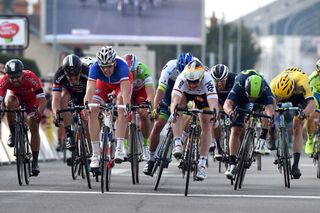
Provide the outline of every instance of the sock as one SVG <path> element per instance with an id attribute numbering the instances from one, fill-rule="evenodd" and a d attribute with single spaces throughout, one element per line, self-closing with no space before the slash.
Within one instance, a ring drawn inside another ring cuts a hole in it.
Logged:
<path id="1" fill-rule="evenodd" d="M 33 162 L 36 163 L 38 162 L 39 151 L 32 151 L 33 158 Z"/>
<path id="2" fill-rule="evenodd" d="M 147 147 L 149 143 L 148 144 L 148 140 L 149 139 L 145 138 L 143 140 L 144 147 Z"/>
<path id="3" fill-rule="evenodd" d="M 15 133 L 15 125 L 9 125 L 9 127 L 11 135 L 14 135 Z"/>
<path id="4" fill-rule="evenodd" d="M 66 137 L 72 137 L 72 135 L 71 126 L 67 126 L 65 127 Z"/>
<path id="5" fill-rule="evenodd" d="M 236 156 L 234 155 L 230 155 L 229 159 L 230 157 L 230 161 L 229 164 L 231 164 L 235 165 L 236 163 Z"/>
<path id="6" fill-rule="evenodd" d="M 115 148 L 120 149 L 122 149 L 122 145 L 123 145 L 124 138 L 117 138 L 117 147 Z"/>
<path id="7" fill-rule="evenodd" d="M 155 152 L 151 152 L 150 150 L 150 161 L 155 161 Z"/>
<path id="8" fill-rule="evenodd" d="M 207 156 L 200 156 L 198 166 L 202 167 L 206 167 Z"/>
<path id="9" fill-rule="evenodd" d="M 295 153 L 293 154 L 294 160 L 292 167 L 296 167 L 297 168 L 299 163 L 300 157 L 300 153 Z"/>
<path id="10" fill-rule="evenodd" d="M 265 140 L 268 132 L 268 129 L 262 128 L 262 129 L 261 133 L 260 138 Z"/>
<path id="11" fill-rule="evenodd" d="M 182 146 L 181 138 L 180 137 L 176 137 L 172 140 L 174 140 L 175 146 Z"/>
<path id="12" fill-rule="evenodd" d="M 217 150 L 218 148 L 220 151 L 221 147 L 220 142 L 218 138 L 216 141 Z"/>
<path id="13" fill-rule="evenodd" d="M 99 141 L 91 141 L 93 154 L 98 155 L 99 155 L 99 151 L 100 145 Z"/>

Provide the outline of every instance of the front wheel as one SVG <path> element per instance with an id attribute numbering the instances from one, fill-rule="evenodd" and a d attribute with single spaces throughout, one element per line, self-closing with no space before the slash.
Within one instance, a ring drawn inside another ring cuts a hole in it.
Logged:
<path id="1" fill-rule="evenodd" d="M 136 126 L 133 124 L 131 124 L 129 128 L 129 138 L 130 154 L 129 152 L 131 159 L 131 165 L 132 183 L 134 184 L 138 184 L 139 182 L 139 157 L 137 139 L 137 135 Z"/>
<path id="2" fill-rule="evenodd" d="M 17 170 L 18 182 L 20 186 L 23 184 L 24 166 L 24 153 L 23 138 L 21 132 L 21 127 L 20 125 L 16 125 L 15 134 L 15 146 L 16 158 Z"/>
<path id="3" fill-rule="evenodd" d="M 320 178 L 320 152 L 317 152 L 317 161 L 316 159 L 317 167 L 317 178 Z"/>
<path id="4" fill-rule="evenodd" d="M 85 146 L 86 140 L 84 134 L 84 133 L 83 129 L 80 129 L 79 133 L 80 137 L 80 141 L 81 155 L 81 159 L 85 174 L 87 180 L 88 188 L 91 189 L 90 171 L 88 159 L 88 150 L 86 150 L 86 144 Z"/>

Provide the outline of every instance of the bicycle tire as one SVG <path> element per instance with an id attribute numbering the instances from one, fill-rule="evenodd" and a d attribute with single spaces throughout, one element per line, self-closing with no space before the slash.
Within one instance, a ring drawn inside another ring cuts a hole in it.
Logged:
<path id="1" fill-rule="evenodd" d="M 32 157 L 30 150 L 31 152 L 31 150 L 27 136 L 27 132 L 25 132 L 25 139 L 24 143 L 26 152 L 24 160 L 24 171 L 25 183 L 28 184 L 29 184 L 31 175 L 31 155 Z"/>
<path id="2" fill-rule="evenodd" d="M 285 132 L 283 128 L 281 131 L 282 146 L 281 146 L 283 150 L 282 151 L 281 153 L 284 155 L 282 156 L 283 162 L 283 171 L 284 177 L 285 187 L 290 188 L 290 173 L 291 167 L 289 158 L 289 154 L 288 150 L 286 133 Z"/>
<path id="3" fill-rule="evenodd" d="M 170 130 L 166 137 L 164 141 L 164 145 L 160 156 L 160 159 L 156 161 L 160 162 L 159 164 L 159 168 L 157 172 L 157 176 L 156 183 L 154 189 L 155 190 L 157 190 L 160 182 L 163 171 L 163 170 L 166 166 L 168 162 L 167 163 L 167 158 L 170 146 L 171 146 L 173 134 L 172 130 L 170 128 Z"/>
<path id="4" fill-rule="evenodd" d="M 80 149 L 81 155 L 80 153 L 82 164 L 82 168 L 85 168 L 82 171 L 82 173 L 85 173 L 85 176 L 87 180 L 87 184 L 89 189 L 91 189 L 91 185 L 90 174 L 89 165 L 86 147 L 85 145 L 86 141 L 85 137 L 84 132 L 83 126 L 82 126 L 77 130 L 79 131 L 80 141 Z"/>
<path id="5" fill-rule="evenodd" d="M 132 183 L 134 184 L 139 183 L 138 177 L 139 175 L 139 165 L 138 152 L 137 147 L 138 149 L 137 142 L 137 136 L 136 127 L 135 125 L 131 123 L 129 127 L 129 135 L 130 153 L 131 159 L 130 161 L 131 167 Z"/>
<path id="6" fill-rule="evenodd" d="M 106 172 L 107 152 L 107 127 L 103 127 L 103 136 L 104 134 L 103 141 L 101 157 L 100 165 L 101 175 L 101 184 L 100 182 L 101 188 L 101 193 L 103 193 L 105 192 L 105 188 L 109 187 L 104 185 L 106 184 L 105 180 L 107 177 Z"/>
<path id="7" fill-rule="evenodd" d="M 21 125 L 17 123 L 15 127 L 15 145 L 17 170 L 18 182 L 20 186 L 23 184 L 24 174 L 24 162 L 23 164 L 24 158 L 24 153 L 22 141 L 22 134 Z"/>
<path id="8" fill-rule="evenodd" d="M 187 173 L 185 187 L 185 191 L 184 195 L 187 196 L 188 194 L 190 178 L 190 176 L 193 160 L 192 158 L 195 140 L 195 131 L 196 130 L 192 129 L 191 136 L 191 140 L 187 144 L 186 149 L 188 145 L 189 151 L 188 150 L 186 158 L 187 160 Z"/>
<path id="9" fill-rule="evenodd" d="M 76 180 L 79 175 L 80 175 L 81 171 L 81 161 L 79 161 L 78 150 L 78 143 L 76 142 L 75 146 L 76 146 L 74 151 L 71 152 L 71 158 L 72 162 L 71 169 L 71 175 L 73 180 Z"/>
<path id="10" fill-rule="evenodd" d="M 317 158 L 316 162 L 317 166 L 317 178 L 320 178 L 320 164 L 319 159 L 320 161 L 320 152 L 317 152 Z"/>
<path id="11" fill-rule="evenodd" d="M 112 158 L 113 154 L 113 153 L 115 149 L 115 143 L 116 142 L 112 141 L 107 142 L 109 143 L 108 148 L 108 156 L 109 154 L 110 158 L 109 157 L 107 158 L 106 175 L 106 191 L 109 191 L 110 189 L 111 177 L 112 169 L 114 164 L 113 157 Z"/>
<path id="12" fill-rule="evenodd" d="M 244 179 L 246 172 L 245 163 L 248 157 L 248 151 L 250 143 L 253 139 L 253 134 L 252 129 L 247 129 L 247 130 L 244 137 L 243 144 L 241 147 L 239 154 L 240 158 L 239 159 L 237 172 L 236 176 L 236 180 L 234 186 L 234 190 L 237 190 L 237 188 L 241 189 Z"/>

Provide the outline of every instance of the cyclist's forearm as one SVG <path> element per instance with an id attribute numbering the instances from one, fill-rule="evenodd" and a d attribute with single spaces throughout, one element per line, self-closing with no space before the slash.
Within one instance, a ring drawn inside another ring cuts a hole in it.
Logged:
<path id="1" fill-rule="evenodd" d="M 150 86 L 146 86 L 145 88 L 148 99 L 151 103 L 152 108 L 154 109 L 155 107 L 154 102 L 155 96 L 154 91 L 152 85 Z"/>
<path id="2" fill-rule="evenodd" d="M 123 102 L 126 106 L 126 104 L 130 104 L 131 100 L 130 102 L 131 96 L 130 91 L 131 91 L 130 87 L 131 87 L 129 82 L 127 79 L 126 81 L 122 81 L 120 84 L 121 93 L 123 98 Z"/>
<path id="3" fill-rule="evenodd" d="M 38 101 L 39 103 L 38 112 L 40 112 L 42 115 L 46 107 L 47 103 L 47 102 L 46 98 L 39 98 Z"/>
<path id="4" fill-rule="evenodd" d="M 57 111 L 59 109 L 60 109 L 61 93 L 62 92 L 53 92 L 52 95 L 52 110 L 55 115 Z"/>
<path id="5" fill-rule="evenodd" d="M 303 111 L 303 113 L 307 116 L 309 116 L 315 109 L 315 104 L 314 100 L 309 100 L 307 105 Z"/>
<path id="6" fill-rule="evenodd" d="M 158 107 L 158 106 L 162 99 L 164 95 L 164 91 L 163 90 L 158 88 L 155 95 L 154 100 L 154 106 L 157 107 Z"/>
<path id="7" fill-rule="evenodd" d="M 88 103 L 92 102 L 92 98 L 95 90 L 96 88 L 96 82 L 94 81 L 88 81 L 87 84 L 86 94 L 84 98 L 84 103 L 88 102 Z"/>

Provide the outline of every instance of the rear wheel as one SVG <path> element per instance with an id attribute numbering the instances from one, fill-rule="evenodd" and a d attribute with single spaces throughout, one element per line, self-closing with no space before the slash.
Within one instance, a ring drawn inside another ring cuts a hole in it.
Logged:
<path id="1" fill-rule="evenodd" d="M 316 159 L 317 167 L 317 178 L 320 178 L 320 152 L 317 152 L 317 161 Z"/>
<path id="2" fill-rule="evenodd" d="M 83 173 L 85 173 L 85 176 L 87 180 L 88 188 L 91 189 L 91 185 L 90 174 L 88 158 L 88 150 L 86 150 L 86 145 L 85 147 L 86 140 L 84 134 L 83 127 L 79 128 L 80 141 L 81 155 L 81 159 L 82 163 L 84 170 L 83 168 Z"/>
<path id="3" fill-rule="evenodd" d="M 29 184 L 31 175 L 31 156 L 32 158 L 31 150 L 29 144 L 28 138 L 26 138 L 27 136 L 27 134 L 25 134 L 25 148 L 26 152 L 24 162 L 24 166 L 25 182 L 27 184 Z"/>

